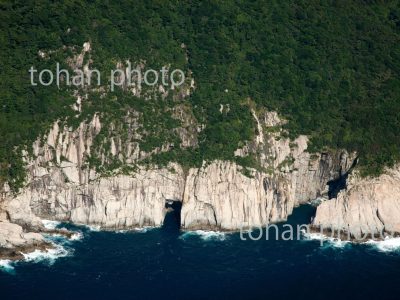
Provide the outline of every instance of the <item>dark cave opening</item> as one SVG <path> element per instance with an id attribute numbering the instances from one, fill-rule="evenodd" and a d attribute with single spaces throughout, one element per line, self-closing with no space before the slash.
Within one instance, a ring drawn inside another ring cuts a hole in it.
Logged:
<path id="1" fill-rule="evenodd" d="M 178 200 L 173 200 L 167 199 L 165 203 L 166 214 L 164 219 L 163 226 L 164 229 L 173 230 L 178 230 L 180 229 L 181 219 L 181 214 L 182 202 Z"/>
<path id="2" fill-rule="evenodd" d="M 348 176 L 349 173 L 345 173 L 345 174 L 334 180 L 332 180 L 327 183 L 329 187 L 328 193 L 328 197 L 329 199 L 336 198 L 339 192 L 344 189 L 346 188 L 346 183 Z"/>
<path id="3" fill-rule="evenodd" d="M 357 164 L 359 158 L 355 158 L 352 164 L 349 169 L 345 172 L 342 172 L 342 170 L 340 170 L 340 174 L 342 174 L 336 179 L 332 180 L 326 183 L 329 185 L 328 196 L 329 199 L 336 198 L 341 190 L 346 189 L 347 185 L 347 179 L 349 175 L 354 168 Z"/>

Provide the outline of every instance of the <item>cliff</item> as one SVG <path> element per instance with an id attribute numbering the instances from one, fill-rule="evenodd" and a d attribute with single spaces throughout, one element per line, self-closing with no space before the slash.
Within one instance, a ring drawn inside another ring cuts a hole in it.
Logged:
<path id="1" fill-rule="evenodd" d="M 202 167 L 185 170 L 179 165 L 171 163 L 165 168 L 147 168 L 143 166 L 128 174 L 116 172 L 106 176 L 89 167 L 87 161 L 93 151 L 93 142 L 102 125 L 100 117 L 96 114 L 90 122 L 82 122 L 75 130 L 56 122 L 45 137 L 37 140 L 33 146 L 33 156 L 26 154 L 28 177 L 26 186 L 16 196 L 5 187 L 2 194 L 1 206 L 3 211 L 1 231 L 7 241 L 0 240 L 0 247 L 9 247 L 34 242 L 29 232 L 42 232 L 43 228 L 40 219 L 47 219 L 99 226 L 104 229 L 116 229 L 162 225 L 167 211 L 165 203 L 172 200 L 182 202 L 181 229 L 237 230 L 243 227 L 251 227 L 284 220 L 291 214 L 294 207 L 309 200 L 327 194 L 327 182 L 337 178 L 349 169 L 353 160 L 345 151 L 310 155 L 306 150 L 308 139 L 302 135 L 294 141 L 281 137 L 283 123 L 275 112 L 253 112 L 259 132 L 254 140 L 235 152 L 238 157 L 256 153 L 260 169 L 251 169 L 249 174 L 245 174 L 244 169 L 233 162 L 225 161 L 204 162 Z M 125 144 L 117 137 L 112 137 L 110 151 L 113 156 L 130 163 L 148 155 L 140 151 L 138 144 Z M 187 144 L 193 143 L 193 130 L 180 131 Z M 10 238 L 15 232 L 24 242 Z M 8 230 L 9 226 L 14 226 L 15 231 L 11 234 Z M 109 158 L 103 155 L 104 162 Z M 134 119 L 128 118 L 135 125 Z"/>
<path id="2" fill-rule="evenodd" d="M 338 231 L 348 234 L 356 238 L 370 237 L 381 238 L 388 234 L 395 235 L 400 233 L 400 169 L 398 166 L 394 168 L 387 170 L 386 173 L 376 178 L 361 178 L 356 172 L 348 177 L 347 184 L 347 188 L 341 191 L 336 198 L 324 202 L 317 208 L 317 212 L 313 224 L 318 227 L 322 227 L 326 229 Z"/>

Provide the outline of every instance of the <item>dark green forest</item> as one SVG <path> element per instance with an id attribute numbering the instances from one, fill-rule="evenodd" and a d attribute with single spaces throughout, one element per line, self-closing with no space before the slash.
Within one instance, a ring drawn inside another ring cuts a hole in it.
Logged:
<path id="1" fill-rule="evenodd" d="M 310 151 L 343 148 L 359 153 L 359 167 L 364 175 L 376 175 L 381 173 L 384 166 L 390 166 L 399 161 L 400 153 L 400 2 L 363 0 L 323 1 L 237 0 L 233 1 L 148 1 L 144 0 L 100 1 L 14 1 L 0 0 L 0 181 L 8 180 L 15 189 L 23 184 L 24 174 L 21 153 L 57 119 L 74 123 L 78 121 L 70 107 L 74 101 L 72 88 L 52 86 L 31 86 L 28 70 L 32 65 L 39 69 L 54 68 L 55 62 L 63 62 L 74 54 L 69 49 L 78 49 L 88 40 L 92 45 L 93 67 L 108 71 L 117 60 L 145 60 L 150 67 L 170 64 L 174 67 L 192 71 L 197 90 L 186 100 L 191 107 L 197 120 L 207 125 L 199 138 L 199 147 L 195 149 L 175 149 L 157 158 L 160 162 L 173 161 L 194 165 L 203 160 L 223 159 L 234 160 L 234 149 L 253 137 L 256 127 L 245 99 L 249 99 L 259 108 L 276 110 L 288 120 L 286 127 L 292 138 L 304 133 L 311 137 Z M 169 128 L 179 125 L 165 113 L 166 102 L 155 101 L 150 104 L 119 91 L 102 99 L 92 94 L 80 119 L 96 111 L 102 111 L 110 120 L 120 118 L 129 106 L 143 112 L 145 125 L 155 133 L 143 141 L 142 149 L 148 150 L 174 137 L 167 134 Z M 51 54 L 48 60 L 39 59 L 38 50 L 45 50 Z M 219 104 L 230 104 L 230 113 L 219 113 Z M 161 112 L 154 117 L 154 108 Z"/>

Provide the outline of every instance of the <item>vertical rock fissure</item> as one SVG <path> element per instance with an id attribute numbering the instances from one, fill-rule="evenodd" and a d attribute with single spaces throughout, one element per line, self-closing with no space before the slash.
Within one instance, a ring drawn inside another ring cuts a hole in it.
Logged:
<path id="1" fill-rule="evenodd" d="M 163 227 L 176 230 L 177 228 L 179 231 L 181 224 L 181 217 L 182 201 L 178 200 L 176 200 L 166 199 L 165 205 L 166 213 L 163 224 Z"/>
<path id="2" fill-rule="evenodd" d="M 336 198 L 340 191 L 341 191 L 347 188 L 347 179 L 349 175 L 356 165 L 357 163 L 357 158 L 355 158 L 351 166 L 347 171 L 343 172 L 342 167 L 339 172 L 339 177 L 333 180 L 326 182 L 329 187 L 328 193 L 328 197 L 329 199 Z"/>

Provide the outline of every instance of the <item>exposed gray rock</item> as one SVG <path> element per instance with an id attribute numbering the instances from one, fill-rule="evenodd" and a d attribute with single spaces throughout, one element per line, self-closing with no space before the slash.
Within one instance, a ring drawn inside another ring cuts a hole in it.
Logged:
<path id="1" fill-rule="evenodd" d="M 11 223 L 7 221 L 0 221 L 0 248 L 9 248 L 18 247 L 36 244 L 43 242 L 44 240 L 42 235 L 38 233 L 28 232 L 24 232 L 22 227 L 19 225 Z"/>
<path id="2" fill-rule="evenodd" d="M 90 123 L 81 123 L 75 130 L 55 124 L 44 139 L 34 144 L 34 158 L 26 157 L 28 168 L 28 185 L 16 196 L 6 192 L 2 206 L 10 221 L 26 228 L 40 229 L 40 218 L 74 222 L 99 226 L 112 229 L 151 225 L 156 226 L 162 225 L 166 211 L 164 202 L 169 199 L 183 202 L 181 224 L 182 228 L 236 230 L 242 227 L 251 227 L 284 220 L 291 214 L 294 207 L 317 197 L 326 195 L 328 181 L 336 178 L 348 170 L 352 163 L 353 157 L 344 152 L 316 154 L 312 155 L 306 152 L 308 138 L 300 135 L 294 142 L 281 137 L 283 123 L 276 113 L 266 112 L 256 114 L 253 110 L 253 115 L 257 123 L 258 133 L 254 141 L 237 150 L 236 155 L 255 154 L 262 168 L 258 170 L 250 170 L 251 176 L 245 176 L 242 168 L 234 163 L 225 161 L 217 161 L 206 163 L 200 169 L 194 168 L 184 172 L 180 166 L 172 164 L 166 168 L 149 170 L 142 168 L 131 175 L 117 174 L 102 178 L 95 170 L 87 168 L 86 160 L 92 151 L 93 140 L 102 127 L 99 116 L 95 115 Z M 115 157 L 122 154 L 123 159 L 133 161 L 146 157 L 148 154 L 140 152 L 137 144 L 124 144 L 117 138 L 113 138 L 110 150 Z M 187 138 L 182 140 L 188 145 L 196 141 L 193 130 L 181 131 Z M 128 119 L 135 126 L 135 116 Z"/>
<path id="3" fill-rule="evenodd" d="M 317 212 L 313 224 L 316 226 L 332 230 L 346 232 L 350 233 L 354 237 L 372 236 L 381 237 L 381 233 L 400 234 L 400 167 L 389 170 L 377 178 L 362 178 L 356 173 L 350 175 L 347 184 L 347 188 L 339 193 L 337 198 L 324 202 L 317 208 Z"/>

